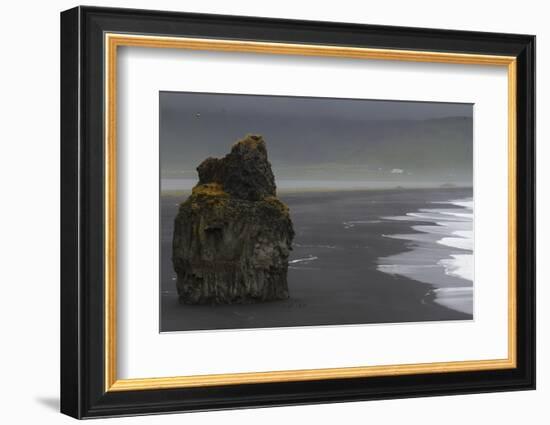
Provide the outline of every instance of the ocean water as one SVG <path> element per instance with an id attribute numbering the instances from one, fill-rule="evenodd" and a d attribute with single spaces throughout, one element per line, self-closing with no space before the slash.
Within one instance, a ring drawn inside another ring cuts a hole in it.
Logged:
<path id="1" fill-rule="evenodd" d="M 404 215 L 383 217 L 387 220 L 411 222 L 411 233 L 383 235 L 386 237 L 408 241 L 408 251 L 391 256 L 381 257 L 378 261 L 378 269 L 386 273 L 404 276 L 433 285 L 429 295 L 433 296 L 435 302 L 455 310 L 473 315 L 474 247 L 473 214 L 473 198 L 466 198 L 431 202 L 432 207 L 409 212 Z"/>

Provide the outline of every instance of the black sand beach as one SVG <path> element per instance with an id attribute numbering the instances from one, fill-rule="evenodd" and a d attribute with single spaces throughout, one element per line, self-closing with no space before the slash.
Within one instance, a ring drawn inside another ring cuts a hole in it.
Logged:
<path id="1" fill-rule="evenodd" d="M 354 324 L 411 322 L 473 319 L 472 315 L 461 313 L 434 303 L 430 294 L 432 285 L 377 270 L 378 259 L 410 250 L 408 241 L 382 236 L 414 232 L 410 227 L 421 222 L 383 220 L 387 216 L 396 216 L 427 207 L 433 202 L 471 196 L 471 189 L 450 188 L 446 189 L 397 189 L 393 190 L 314 192 L 280 192 L 279 196 L 289 207 L 296 234 L 288 274 L 290 296 L 289 300 L 249 305 L 202 306 L 179 305 L 171 259 L 172 229 L 179 202 L 186 198 L 186 194 L 174 195 L 164 194 L 161 198 L 161 306 L 160 315 L 161 332 L 199 330 Z"/>

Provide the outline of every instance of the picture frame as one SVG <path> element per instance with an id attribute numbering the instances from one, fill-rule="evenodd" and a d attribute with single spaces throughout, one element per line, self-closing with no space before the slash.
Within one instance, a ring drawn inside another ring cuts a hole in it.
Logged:
<path id="1" fill-rule="evenodd" d="M 443 30 L 184 13 L 80 6 L 61 13 L 61 408 L 61 412 L 76 418 L 83 418 L 367 400 L 535 389 L 535 37 L 530 35 Z M 507 189 L 507 212 L 508 239 L 507 256 L 507 320 L 505 324 L 508 355 L 504 358 L 479 360 L 473 359 L 362 366 L 318 367 L 283 370 L 268 369 L 250 372 L 120 378 L 117 368 L 122 360 L 116 356 L 121 331 L 117 324 L 117 257 L 117 226 L 121 219 L 116 210 L 121 188 L 117 186 L 117 164 L 121 159 L 117 150 L 117 122 L 122 115 L 116 95 L 121 84 L 117 56 L 121 47 L 131 47 L 301 57 L 389 61 L 403 63 L 475 65 L 501 67 L 507 74 Z"/>

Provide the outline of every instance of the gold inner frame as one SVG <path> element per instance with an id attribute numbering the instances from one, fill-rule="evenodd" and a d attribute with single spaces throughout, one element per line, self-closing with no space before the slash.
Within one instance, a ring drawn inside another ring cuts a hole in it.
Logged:
<path id="1" fill-rule="evenodd" d="M 105 188 L 105 318 L 105 391 L 121 391 L 226 385 L 382 376 L 507 369 L 516 367 L 516 255 L 517 251 L 516 216 L 516 83 L 516 57 L 469 54 L 331 46 L 209 39 L 168 37 L 106 33 L 105 38 Z M 354 367 L 275 371 L 165 377 L 118 379 L 116 369 L 117 358 L 116 291 L 117 244 L 116 239 L 117 183 L 116 179 L 117 67 L 117 50 L 119 46 L 241 52 L 271 54 L 335 57 L 365 59 L 503 66 L 507 68 L 508 76 L 508 357 L 503 359 L 443 362 Z"/>

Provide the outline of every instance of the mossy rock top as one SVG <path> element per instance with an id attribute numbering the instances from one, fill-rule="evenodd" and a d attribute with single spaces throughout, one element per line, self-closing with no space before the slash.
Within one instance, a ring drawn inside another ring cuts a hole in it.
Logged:
<path id="1" fill-rule="evenodd" d="M 276 189 L 274 176 L 267 155 L 266 143 L 260 135 L 248 135 L 233 145 L 231 151 L 224 158 L 208 158 L 201 163 L 197 169 L 199 177 L 198 185 L 213 184 L 219 184 L 227 194 L 233 197 L 253 201 L 260 200 L 267 196 L 276 196 Z"/>

